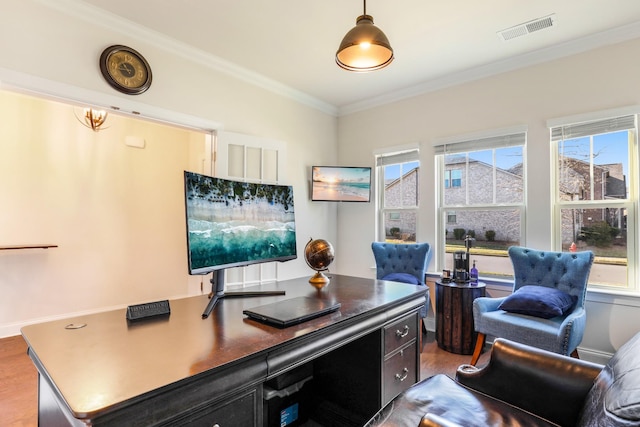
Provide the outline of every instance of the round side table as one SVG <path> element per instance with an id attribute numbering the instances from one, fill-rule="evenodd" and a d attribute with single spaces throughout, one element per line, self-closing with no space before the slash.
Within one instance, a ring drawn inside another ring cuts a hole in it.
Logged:
<path id="1" fill-rule="evenodd" d="M 473 299 L 485 296 L 486 285 L 482 282 L 472 283 L 468 282 L 460 283 L 454 282 L 444 283 L 436 280 L 436 339 L 439 347 L 452 353 L 469 355 L 473 353 L 477 335 L 474 328 L 473 309 Z"/>

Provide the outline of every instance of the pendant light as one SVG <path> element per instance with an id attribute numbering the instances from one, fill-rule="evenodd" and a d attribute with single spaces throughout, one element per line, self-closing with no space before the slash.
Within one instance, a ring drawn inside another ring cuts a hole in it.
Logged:
<path id="1" fill-rule="evenodd" d="M 366 14 L 366 0 L 364 0 L 364 13 L 356 19 L 356 25 L 344 37 L 336 54 L 336 62 L 340 67 L 349 71 L 360 72 L 374 71 L 385 67 L 391 63 L 394 58 L 393 51 L 387 37 L 379 28 L 374 25 L 372 16 Z"/>

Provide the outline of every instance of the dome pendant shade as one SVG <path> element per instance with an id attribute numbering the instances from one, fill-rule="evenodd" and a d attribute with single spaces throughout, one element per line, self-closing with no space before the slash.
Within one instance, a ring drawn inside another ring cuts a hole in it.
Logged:
<path id="1" fill-rule="evenodd" d="M 385 34 L 377 27 L 373 23 L 373 18 L 369 15 L 364 14 L 358 17 L 356 21 L 356 26 L 349 31 L 344 37 L 336 54 L 336 62 L 342 68 L 350 71 L 363 72 L 374 71 L 385 67 L 391 63 L 394 59 L 393 50 Z"/>

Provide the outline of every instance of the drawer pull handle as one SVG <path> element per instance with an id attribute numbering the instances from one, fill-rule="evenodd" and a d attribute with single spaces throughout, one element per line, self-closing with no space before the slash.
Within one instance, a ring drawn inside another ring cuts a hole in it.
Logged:
<path id="1" fill-rule="evenodd" d="M 395 376 L 396 380 L 398 380 L 401 382 L 403 382 L 408 376 L 408 370 L 407 368 L 403 368 L 402 373 L 402 375 L 398 373 Z"/>
<path id="2" fill-rule="evenodd" d="M 397 337 L 402 338 L 406 337 L 409 333 L 410 329 L 408 325 L 405 325 L 403 330 L 396 330 L 396 333 Z"/>

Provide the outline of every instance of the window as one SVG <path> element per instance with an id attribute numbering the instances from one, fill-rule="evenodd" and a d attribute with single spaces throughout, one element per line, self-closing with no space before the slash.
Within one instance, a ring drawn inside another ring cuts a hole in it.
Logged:
<path id="1" fill-rule="evenodd" d="M 611 288 L 633 288 L 637 280 L 632 280 L 635 273 L 627 260 L 636 259 L 635 234 L 637 191 L 634 184 L 638 181 L 638 173 L 631 160 L 631 154 L 636 144 L 637 127 L 635 114 L 613 118 L 580 123 L 551 126 L 551 140 L 554 157 L 554 244 L 557 250 L 592 250 L 596 257 L 590 274 L 589 285 Z"/>
<path id="2" fill-rule="evenodd" d="M 457 223 L 457 219 L 456 214 L 454 211 L 451 211 L 447 212 L 447 224 L 455 224 Z"/>
<path id="3" fill-rule="evenodd" d="M 419 167 L 418 154 L 417 149 L 401 152 L 376 156 L 376 170 L 378 186 L 376 186 L 378 205 L 377 240 L 390 242 L 415 243 L 417 231 L 418 197 Z"/>
<path id="4" fill-rule="evenodd" d="M 467 235 L 475 239 L 471 251 L 471 260 L 475 262 L 481 276 L 506 279 L 512 277 L 512 267 L 506 255 L 509 246 L 521 244 L 524 227 L 524 192 L 525 186 L 524 149 L 526 134 L 522 131 L 483 138 L 461 138 L 452 142 L 435 146 L 439 180 L 438 215 L 438 251 L 440 255 L 439 268 L 453 269 L 453 252 L 466 249 L 464 240 Z"/>
<path id="5" fill-rule="evenodd" d="M 451 170 L 445 170 L 445 180 L 444 182 L 445 188 L 458 187 L 462 187 L 462 170 L 458 169 L 453 169 Z"/>

